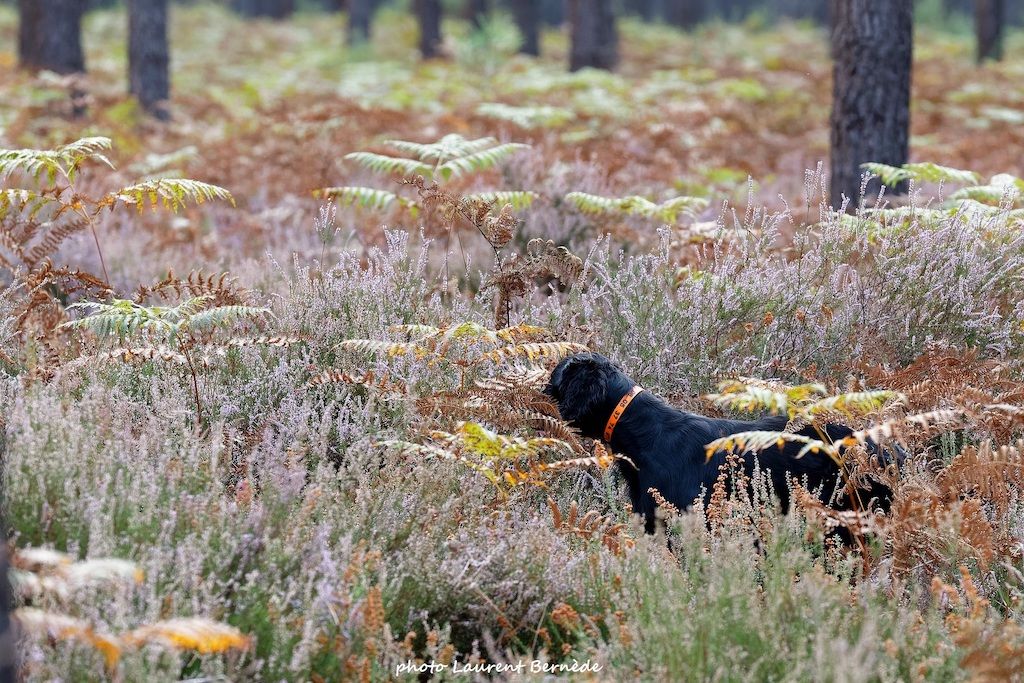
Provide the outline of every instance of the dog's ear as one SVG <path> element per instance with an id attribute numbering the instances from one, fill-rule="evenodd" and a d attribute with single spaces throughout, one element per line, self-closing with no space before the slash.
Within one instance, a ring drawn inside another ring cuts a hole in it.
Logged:
<path id="1" fill-rule="evenodd" d="M 582 429 L 586 428 L 594 420 L 602 420 L 608 417 L 594 414 L 605 404 L 611 367 L 607 360 L 595 354 L 578 354 L 563 361 L 552 374 L 549 394 L 556 400 L 563 419 Z"/>

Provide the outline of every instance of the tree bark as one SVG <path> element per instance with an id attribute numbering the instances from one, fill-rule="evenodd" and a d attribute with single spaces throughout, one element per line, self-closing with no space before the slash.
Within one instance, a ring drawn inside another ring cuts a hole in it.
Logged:
<path id="1" fill-rule="evenodd" d="M 348 7 L 347 41 L 350 46 L 368 42 L 371 36 L 371 27 L 375 6 L 374 0 L 349 0 Z"/>
<path id="2" fill-rule="evenodd" d="M 644 22 L 653 22 L 658 18 L 660 1 L 656 0 L 633 0 L 631 5 L 634 10 Z"/>
<path id="3" fill-rule="evenodd" d="M 694 27 L 706 19 L 707 8 L 705 0 L 668 0 L 666 11 L 666 19 L 668 23 L 681 28 L 689 29 Z"/>
<path id="4" fill-rule="evenodd" d="M 129 90 L 138 100 L 144 110 L 162 120 L 170 119 L 166 105 L 170 95 L 169 58 L 167 27 L 168 0 L 128 0 L 129 44 Z"/>
<path id="5" fill-rule="evenodd" d="M 618 34 L 611 0 L 569 0 L 571 31 L 570 70 L 575 71 L 585 67 L 613 69 L 618 61 Z"/>
<path id="6" fill-rule="evenodd" d="M 24 68 L 35 68 L 38 63 L 39 43 L 38 34 L 42 8 L 37 0 L 18 0 L 19 22 L 18 45 L 19 64 Z"/>
<path id="7" fill-rule="evenodd" d="M 19 0 L 20 19 L 19 30 L 19 59 L 23 67 L 48 70 L 63 74 L 86 71 L 81 41 L 81 20 L 84 9 L 84 0 Z"/>
<path id="8" fill-rule="evenodd" d="M 831 120 L 831 203 L 838 209 L 847 197 L 850 209 L 856 208 L 860 198 L 862 163 L 877 162 L 898 166 L 907 162 L 909 143 L 909 114 L 912 59 L 912 0 L 836 0 L 833 9 L 832 49 L 834 62 L 833 105 Z M 876 194 L 880 187 L 875 178 L 867 187 L 867 196 Z M 905 188 L 891 188 L 898 193 Z"/>
<path id="9" fill-rule="evenodd" d="M 422 57 L 427 59 L 439 56 L 442 41 L 441 32 L 441 7 L 440 0 L 414 0 L 414 6 L 418 21 L 420 30 L 419 46 Z"/>
<path id="10" fill-rule="evenodd" d="M 542 18 L 543 22 L 550 26 L 562 26 L 565 22 L 566 18 L 565 14 L 566 2 L 572 0 L 541 0 Z M 518 0 L 512 0 L 513 3 Z"/>
<path id="11" fill-rule="evenodd" d="M 540 0 L 513 0 L 512 2 L 516 23 L 521 36 L 519 53 L 535 56 L 540 56 L 540 37 L 541 4 Z"/>
<path id="12" fill-rule="evenodd" d="M 977 60 L 979 64 L 987 60 L 1001 60 L 1003 56 L 1003 41 L 1006 12 L 1005 0 L 974 0 L 975 28 L 977 43 Z"/>

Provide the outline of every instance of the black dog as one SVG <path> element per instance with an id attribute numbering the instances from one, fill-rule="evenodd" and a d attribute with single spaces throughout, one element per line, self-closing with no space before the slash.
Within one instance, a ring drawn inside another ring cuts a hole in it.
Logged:
<path id="1" fill-rule="evenodd" d="M 706 505 L 728 454 L 719 452 L 707 461 L 705 446 L 719 437 L 746 431 L 783 431 L 787 422 L 784 417 L 770 417 L 751 421 L 714 419 L 675 409 L 650 392 L 639 390 L 634 382 L 605 357 L 595 353 L 580 353 L 560 361 L 552 373 L 545 393 L 557 403 L 563 418 L 587 437 L 605 440 L 613 451 L 627 456 L 636 467 L 620 459 L 620 469 L 626 481 L 634 512 L 643 515 L 648 533 L 654 533 L 656 504 L 649 490 L 654 488 L 671 504 L 682 510 L 689 508 L 704 490 Z M 850 509 L 849 496 L 845 505 L 834 505 L 835 494 L 845 486 L 838 465 L 824 453 L 809 453 L 800 458 L 796 457 L 802 445 L 786 442 L 782 448 L 769 448 L 756 454 L 748 452 L 740 454 L 746 474 L 751 477 L 756 461 L 762 472 L 768 472 L 773 490 L 785 511 L 789 508 L 789 483 L 794 478 L 805 483 L 809 491 L 818 491 L 822 502 L 841 508 Z M 858 498 L 863 504 L 875 499 L 877 506 L 887 508 L 891 501 L 891 490 L 880 483 L 871 481 L 870 488 L 859 492 Z M 835 441 L 850 435 L 851 429 L 838 425 L 828 425 L 825 430 L 829 439 Z M 822 437 L 812 427 L 798 433 L 817 439 Z"/>

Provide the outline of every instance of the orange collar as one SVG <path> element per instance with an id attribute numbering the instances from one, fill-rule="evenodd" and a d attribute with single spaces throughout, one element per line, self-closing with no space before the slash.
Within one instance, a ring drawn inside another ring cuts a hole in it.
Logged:
<path id="1" fill-rule="evenodd" d="M 615 427 L 627 408 L 636 396 L 645 390 L 639 386 L 634 386 L 629 392 L 624 395 L 615 408 L 608 420 L 604 430 L 603 437 L 605 442 L 610 443 Z"/>

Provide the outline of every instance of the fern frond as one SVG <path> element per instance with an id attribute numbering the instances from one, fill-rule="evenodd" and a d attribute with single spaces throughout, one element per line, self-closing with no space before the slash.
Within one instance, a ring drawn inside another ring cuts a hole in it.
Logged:
<path id="1" fill-rule="evenodd" d="M 667 223 L 677 223 L 681 215 L 687 215 L 694 216 L 706 209 L 709 205 L 709 200 L 700 197 L 684 196 L 680 196 L 663 202 L 657 206 L 654 217 L 658 218 Z"/>
<path id="2" fill-rule="evenodd" d="M 207 330 L 217 327 L 224 327 L 244 318 L 250 319 L 272 314 L 269 308 L 237 305 L 215 307 L 189 314 L 184 318 L 182 327 L 197 330 Z"/>
<path id="3" fill-rule="evenodd" d="M 529 145 L 518 143 L 505 143 L 488 149 L 484 149 L 467 155 L 453 158 L 438 167 L 438 173 L 446 181 L 465 174 L 485 170 L 493 167 L 520 151 L 529 148 Z"/>
<path id="4" fill-rule="evenodd" d="M 253 346 L 269 346 L 281 348 L 299 344 L 307 343 L 309 339 L 299 336 L 278 335 L 276 336 L 266 336 L 246 338 L 231 338 L 218 343 L 217 346 L 232 348 L 243 348 Z"/>
<path id="5" fill-rule="evenodd" d="M 238 629 L 228 624 L 203 618 L 192 617 L 171 619 L 142 626 L 131 631 L 122 637 L 127 645 L 136 647 L 144 645 L 160 645 L 171 648 L 188 650 L 203 654 L 219 653 L 231 650 L 247 650 L 252 641 Z"/>
<path id="6" fill-rule="evenodd" d="M 887 390 L 875 390 L 873 391 L 849 392 L 821 399 L 802 409 L 803 413 L 810 416 L 823 413 L 838 412 L 848 415 L 868 413 L 881 408 L 893 401 L 900 402 L 906 402 L 906 397 L 899 392 Z"/>
<path id="7" fill-rule="evenodd" d="M 499 376 L 479 379 L 474 382 L 475 386 L 481 389 L 493 391 L 517 391 L 525 387 L 541 387 L 546 383 L 550 373 L 545 367 L 531 365 L 529 366 L 513 366 Z"/>
<path id="8" fill-rule="evenodd" d="M 551 332 L 546 328 L 525 324 L 515 326 L 501 329 L 496 331 L 497 337 L 503 341 L 513 343 L 520 343 L 529 340 L 543 339 L 551 336 Z"/>
<path id="9" fill-rule="evenodd" d="M 22 149 L 10 150 L 0 150 L 0 180 L 17 171 L 22 171 L 37 181 L 45 176 L 47 183 L 52 186 L 59 175 L 71 181 L 80 165 L 87 160 L 94 160 L 113 168 L 113 164 L 102 152 L 111 148 L 112 144 L 110 139 L 105 137 L 87 137 L 51 150 Z"/>
<path id="10" fill-rule="evenodd" d="M 548 463 L 542 463 L 537 466 L 539 470 L 547 472 L 561 471 L 583 467 L 596 467 L 602 470 L 606 469 L 613 465 L 617 460 L 628 460 L 627 457 L 606 453 L 600 455 L 556 461 Z"/>
<path id="11" fill-rule="evenodd" d="M 499 339 L 495 331 L 477 323 L 468 321 L 459 323 L 441 331 L 440 338 L 445 341 L 465 339 L 484 340 L 493 343 L 497 343 Z"/>
<path id="12" fill-rule="evenodd" d="M 162 207 L 176 213 L 190 203 L 201 204 L 207 201 L 224 200 L 235 206 L 235 200 L 228 190 L 215 185 L 189 179 L 162 178 L 149 180 L 119 189 L 104 196 L 96 204 L 96 210 L 108 207 L 113 208 L 119 201 L 127 205 L 135 205 L 140 214 L 147 205 L 153 210 Z"/>
<path id="13" fill-rule="evenodd" d="M 669 199 L 661 204 L 657 204 L 638 194 L 621 198 L 607 197 L 581 192 L 570 192 L 563 198 L 583 213 L 592 214 L 610 213 L 636 216 L 659 220 L 670 223 L 677 222 L 681 214 L 687 213 L 693 215 L 708 206 L 708 200 L 696 197 L 682 196 Z"/>
<path id="14" fill-rule="evenodd" d="M 865 445 L 870 442 L 879 443 L 898 437 L 900 428 L 906 425 L 915 425 L 924 429 L 932 429 L 938 427 L 945 429 L 955 428 L 963 424 L 966 417 L 964 411 L 955 409 L 940 409 L 923 413 L 913 414 L 900 418 L 887 420 L 862 430 L 857 430 L 840 442 L 843 445 L 853 445 L 857 443 Z"/>
<path id="15" fill-rule="evenodd" d="M 910 173 L 912 178 L 920 182 L 929 182 L 933 183 L 946 182 L 975 185 L 981 182 L 980 175 L 972 171 L 963 170 L 927 162 L 905 164 L 903 168 Z"/>
<path id="16" fill-rule="evenodd" d="M 950 198 L 955 201 L 964 200 L 971 200 L 995 206 L 999 206 L 1006 202 L 1012 204 L 1016 203 L 1021 197 L 1021 191 L 1014 185 L 976 185 L 962 188 L 956 191 Z"/>
<path id="17" fill-rule="evenodd" d="M 380 174 L 411 176 L 420 175 L 429 180 L 433 174 L 432 167 L 419 161 L 366 152 L 356 152 L 345 155 L 344 159 L 352 161 L 370 170 Z"/>
<path id="18" fill-rule="evenodd" d="M 386 144 L 405 153 L 413 156 L 422 161 L 440 164 L 457 157 L 463 157 L 490 148 L 497 144 L 497 140 L 492 137 L 487 137 L 470 140 L 458 134 L 447 134 L 434 143 L 420 143 L 398 140 L 389 140 Z"/>
<path id="19" fill-rule="evenodd" d="M 501 361 L 523 357 L 535 362 L 542 360 L 560 360 L 570 355 L 588 350 L 584 344 L 566 342 L 548 342 L 544 343 L 529 343 L 505 346 L 494 350 L 484 355 L 492 361 Z"/>
<path id="20" fill-rule="evenodd" d="M 462 456 L 450 450 L 427 444 L 421 444 L 398 440 L 390 440 L 374 444 L 379 447 L 397 450 L 402 455 L 422 456 L 428 458 L 437 458 L 454 461 L 482 474 L 502 492 L 501 479 L 493 469 L 483 464 Z"/>
<path id="21" fill-rule="evenodd" d="M 22 632 L 38 638 L 44 638 L 52 642 L 67 641 L 76 641 L 83 642 L 95 648 L 104 656 L 108 669 L 112 670 L 120 659 L 122 648 L 120 641 L 115 636 L 98 631 L 87 621 L 61 614 L 30 607 L 21 607 L 14 611 L 13 616 L 21 628 Z"/>
<path id="22" fill-rule="evenodd" d="M 112 139 L 101 136 L 93 136 L 77 140 L 59 147 L 55 151 L 56 155 L 74 168 L 85 160 L 98 160 L 113 169 L 113 165 L 101 152 L 112 149 Z"/>
<path id="23" fill-rule="evenodd" d="M 36 218 L 43 209 L 49 206 L 57 208 L 63 206 L 59 200 L 51 196 L 24 189 L 2 189 L 0 193 L 0 219 L 6 218 L 12 212 L 24 213 L 30 220 Z"/>
<path id="24" fill-rule="evenodd" d="M 350 339 L 339 343 L 337 348 L 360 353 L 382 354 L 392 357 L 402 356 L 413 352 L 418 358 L 428 354 L 427 350 L 412 343 L 399 343 L 368 339 Z"/>
<path id="25" fill-rule="evenodd" d="M 570 454 L 574 452 L 569 443 L 558 439 L 543 437 L 524 439 L 502 435 L 492 431 L 475 422 L 464 422 L 459 427 L 456 433 L 451 435 L 441 433 L 437 435 L 452 442 L 456 442 L 472 455 L 491 460 L 506 460 L 524 457 L 531 458 L 546 452 L 564 451 Z"/>
<path id="26" fill-rule="evenodd" d="M 25 252 L 23 257 L 27 266 L 31 268 L 58 250 L 65 240 L 89 227 L 88 220 L 82 217 L 78 217 L 74 219 L 50 228 L 42 239 Z"/>
<path id="27" fill-rule="evenodd" d="M 969 185 L 977 185 L 981 179 L 977 173 L 944 166 L 928 162 L 909 163 L 899 167 L 876 163 L 870 163 L 862 164 L 862 168 L 873 175 L 878 176 L 883 185 L 894 186 L 906 181 L 927 182 L 931 183 L 948 182 Z"/>
<path id="28" fill-rule="evenodd" d="M 378 210 L 384 210 L 396 202 L 404 206 L 410 204 L 393 192 L 368 187 L 352 186 L 341 186 L 317 189 L 313 191 L 313 197 L 323 199 L 333 199 L 341 206 L 356 206 Z"/>
<path id="29" fill-rule="evenodd" d="M 773 447 L 781 449 L 788 443 L 796 443 L 804 445 L 795 457 L 799 458 L 808 453 L 824 453 L 834 460 L 838 460 L 838 450 L 835 446 L 813 438 L 790 432 L 764 431 L 749 431 L 729 435 L 715 440 L 705 446 L 706 459 L 710 460 L 717 452 L 759 452 Z"/>
<path id="30" fill-rule="evenodd" d="M 108 337 L 116 335 L 122 338 L 142 330 L 161 330 L 168 333 L 172 328 L 172 323 L 166 319 L 164 314 L 166 310 L 158 307 L 148 308 L 127 300 L 115 299 L 110 303 L 92 302 L 80 302 L 68 306 L 67 310 L 83 309 L 90 312 L 85 317 L 63 323 L 60 327 L 87 329 L 100 337 Z"/>
<path id="31" fill-rule="evenodd" d="M 530 207 L 539 196 L 537 193 L 530 191 L 491 191 L 465 195 L 464 200 L 475 202 L 480 202 L 497 206 L 511 205 L 513 210 L 523 210 Z"/>
<path id="32" fill-rule="evenodd" d="M 901 167 L 893 166 L 885 164 L 871 162 L 862 164 L 861 168 L 871 174 L 878 177 L 882 184 L 889 186 L 894 186 L 912 179 L 913 175 L 908 171 Z"/>
<path id="33" fill-rule="evenodd" d="M 773 391 L 767 388 L 736 383 L 736 385 L 727 385 L 720 388 L 720 393 L 710 394 L 705 397 L 716 406 L 723 409 L 740 412 L 762 412 L 766 411 L 781 415 L 788 415 L 790 408 L 789 398 L 785 392 Z"/>
<path id="34" fill-rule="evenodd" d="M 449 450 L 428 444 L 423 444 L 401 440 L 387 440 L 373 444 L 377 447 L 396 451 L 403 455 L 411 455 L 429 457 L 437 457 L 442 459 L 455 460 L 462 460 L 457 454 Z"/>

